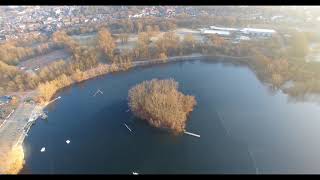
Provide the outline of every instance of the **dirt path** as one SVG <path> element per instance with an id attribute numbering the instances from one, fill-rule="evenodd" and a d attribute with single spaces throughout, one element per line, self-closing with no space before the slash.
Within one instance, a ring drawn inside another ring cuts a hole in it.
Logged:
<path id="1" fill-rule="evenodd" d="M 27 124 L 29 119 L 29 117 L 36 106 L 35 104 L 24 103 L 24 101 L 27 97 L 31 96 L 36 92 L 32 91 L 21 95 L 19 104 L 17 108 L 11 116 L 2 123 L 0 130 L 0 174 L 8 171 L 9 166 L 11 166 L 7 164 L 10 163 L 10 159 L 8 159 L 8 154 L 10 154 L 12 150 L 15 146 L 19 146 L 22 144 L 17 144 L 24 134 L 24 128 Z"/>

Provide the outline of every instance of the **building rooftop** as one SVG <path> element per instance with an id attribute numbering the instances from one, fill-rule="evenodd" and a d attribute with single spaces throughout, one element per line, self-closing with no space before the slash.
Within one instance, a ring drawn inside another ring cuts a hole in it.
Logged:
<path id="1" fill-rule="evenodd" d="M 211 29 L 221 30 L 230 31 L 237 31 L 240 30 L 236 28 L 232 28 L 220 27 L 214 26 L 210 26 Z"/>
<path id="2" fill-rule="evenodd" d="M 258 32 L 263 33 L 275 33 L 276 31 L 272 29 L 264 29 L 250 28 L 244 28 L 240 30 L 245 33 L 251 32 L 255 32 L 260 33 Z"/>
<path id="3" fill-rule="evenodd" d="M 201 30 L 201 33 L 206 34 L 213 34 L 226 35 L 230 35 L 230 32 L 226 31 L 216 30 L 205 29 Z"/>

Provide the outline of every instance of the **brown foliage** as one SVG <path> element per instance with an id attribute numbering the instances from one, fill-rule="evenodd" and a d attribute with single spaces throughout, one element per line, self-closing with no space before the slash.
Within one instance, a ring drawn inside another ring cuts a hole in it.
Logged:
<path id="1" fill-rule="evenodd" d="M 34 88 L 37 82 L 35 78 L 28 74 L 20 70 L 14 66 L 7 65 L 7 64 L 0 61 L 0 87 L 2 87 L 0 90 L 0 94 L 3 94 L 7 92 L 12 92 L 22 90 L 20 91 L 26 90 L 32 88 Z"/>
<path id="2" fill-rule="evenodd" d="M 151 125 L 155 127 L 166 128 L 170 129 L 175 132 L 180 133 L 184 131 L 188 113 L 192 111 L 194 106 L 196 105 L 196 101 L 194 96 L 185 95 L 178 91 L 178 83 L 172 79 L 162 80 L 153 79 L 150 81 L 145 81 L 135 86 L 129 90 L 128 98 L 129 100 L 129 106 L 132 112 L 137 116 L 143 119 L 148 121 Z"/>
<path id="3" fill-rule="evenodd" d="M 157 49 L 158 47 L 158 52 L 163 53 L 163 52 L 168 55 L 170 56 L 174 55 L 178 55 L 180 51 L 180 39 L 178 35 L 177 35 L 173 32 L 167 32 L 162 35 L 164 36 L 160 38 L 156 41 Z"/>
<path id="4" fill-rule="evenodd" d="M 6 42 L 8 43 L 0 44 L 0 61 L 2 61 L 10 65 L 14 65 L 18 64 L 21 60 L 22 59 L 32 55 L 34 53 L 32 48 L 19 47 L 13 42 Z"/>
<path id="5" fill-rule="evenodd" d="M 114 40 L 111 35 L 111 34 L 106 28 L 102 28 L 98 33 L 98 45 L 100 49 L 102 49 L 105 54 L 110 58 L 111 58 L 113 54 L 113 50 L 114 50 L 116 46 Z"/>
<path id="6" fill-rule="evenodd" d="M 79 47 L 78 43 L 69 36 L 67 34 L 65 31 L 58 31 L 54 33 L 53 32 L 52 38 L 53 42 L 58 43 L 56 44 L 64 45 L 70 49 L 72 52 L 78 45 Z"/>

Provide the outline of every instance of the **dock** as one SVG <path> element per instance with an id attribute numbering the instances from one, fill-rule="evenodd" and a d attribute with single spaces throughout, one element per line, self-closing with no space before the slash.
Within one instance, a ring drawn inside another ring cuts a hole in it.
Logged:
<path id="1" fill-rule="evenodd" d="M 53 102 L 61 98 L 61 96 L 60 96 L 56 98 L 47 103 L 47 105 L 48 105 Z"/>
<path id="2" fill-rule="evenodd" d="M 99 92 L 102 96 L 103 94 L 103 93 L 99 88 L 93 96 L 96 96 Z"/>
<path id="3" fill-rule="evenodd" d="M 44 112 L 42 112 L 40 116 L 42 119 L 47 119 L 48 117 L 46 113 Z"/>
<path id="4" fill-rule="evenodd" d="M 124 123 L 125 127 L 131 132 L 133 131 Z"/>
<path id="5" fill-rule="evenodd" d="M 189 135 L 200 138 L 200 135 L 196 134 L 190 132 L 184 131 L 185 134 Z"/>

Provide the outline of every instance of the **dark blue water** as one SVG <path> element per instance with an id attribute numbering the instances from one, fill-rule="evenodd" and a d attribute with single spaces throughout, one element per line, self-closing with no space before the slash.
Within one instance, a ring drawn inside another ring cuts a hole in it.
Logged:
<path id="1" fill-rule="evenodd" d="M 266 86 L 259 81 L 251 70 L 245 67 L 196 60 L 194 61 L 135 68 L 129 71 L 103 76 L 71 87 L 59 93 L 61 99 L 47 107 L 48 115 L 48 120 L 39 120 L 31 129 L 24 143 L 26 158 L 26 165 L 21 173 L 53 173 L 130 174 L 134 171 L 141 174 L 156 173 L 254 173 L 320 173 L 320 143 L 319 139 L 320 119 L 320 106 L 313 103 L 294 103 L 288 101 L 288 97 L 280 92 L 271 93 Z M 144 122 L 132 116 L 127 110 L 127 92 L 133 85 L 153 78 L 173 78 L 179 82 L 179 88 L 183 93 L 195 96 L 198 104 L 187 121 L 187 130 L 201 135 L 201 138 L 184 135 L 177 136 L 151 127 Z M 101 89 L 105 94 L 92 97 L 97 89 Z M 46 147 L 46 152 L 40 153 L 41 147 Z M 123 123 L 128 124 L 132 132 L 127 129 Z M 71 144 L 65 144 L 67 139 L 71 140 Z"/>

